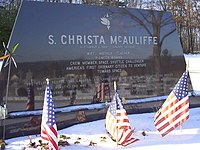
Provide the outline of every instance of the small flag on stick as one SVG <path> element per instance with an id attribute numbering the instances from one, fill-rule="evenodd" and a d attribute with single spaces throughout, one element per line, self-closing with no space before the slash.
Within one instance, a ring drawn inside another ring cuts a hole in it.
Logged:
<path id="1" fill-rule="evenodd" d="M 123 107 L 121 100 L 121 99 L 117 91 L 113 97 L 113 101 L 112 99 L 111 104 L 108 109 L 106 116 L 105 126 L 107 130 L 112 137 L 113 140 L 116 140 L 119 145 L 126 146 L 138 140 L 139 139 L 132 138 L 133 131 L 131 128 L 128 117 L 126 111 Z"/>
<path id="2" fill-rule="evenodd" d="M 160 109 L 156 112 L 154 122 L 157 129 L 161 134 L 163 137 L 169 133 L 173 130 L 180 125 L 189 118 L 189 103 L 188 88 L 188 84 L 187 80 L 188 76 L 188 72 L 186 71 L 185 71 L 174 88 Z"/>
<path id="3" fill-rule="evenodd" d="M 109 83 L 107 82 L 101 82 L 97 90 L 96 97 L 97 95 L 97 100 L 98 98 L 100 102 L 103 102 L 105 99 L 105 97 L 109 91 Z"/>
<path id="4" fill-rule="evenodd" d="M 28 100 L 26 106 L 26 110 L 34 110 L 35 109 L 34 102 L 34 97 L 35 99 L 34 94 L 34 86 L 32 82 L 28 87 Z"/>
<path id="5" fill-rule="evenodd" d="M 42 117 L 41 130 L 41 138 L 47 141 L 49 146 L 49 150 L 58 150 L 58 135 L 56 122 L 54 109 L 54 105 L 52 95 L 51 87 L 49 83 L 49 81 L 47 78 L 47 84 L 45 92 L 44 100 L 43 111 Z"/>

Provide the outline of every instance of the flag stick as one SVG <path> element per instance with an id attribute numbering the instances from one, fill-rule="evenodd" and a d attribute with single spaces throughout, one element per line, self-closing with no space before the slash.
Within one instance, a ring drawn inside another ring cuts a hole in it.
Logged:
<path id="1" fill-rule="evenodd" d="M 116 139 L 116 142 L 118 147 L 118 125 L 117 125 L 117 119 L 116 119 L 116 128 L 117 128 L 117 139 Z M 115 93 L 117 91 L 116 81 L 114 81 L 114 90 L 115 90 Z M 116 106 L 117 107 L 117 106 Z M 117 108 L 116 108 L 117 109 Z"/>
<path id="2" fill-rule="evenodd" d="M 182 132 L 182 125 L 180 125 L 180 132 Z"/>
<path id="3" fill-rule="evenodd" d="M 186 64 L 186 71 L 188 75 L 189 69 L 189 59 Z M 180 132 L 182 132 L 182 129 L 183 127 L 181 123 L 180 128 Z"/>
<path id="4" fill-rule="evenodd" d="M 8 71 L 7 78 L 6 92 L 5 100 L 5 104 L 4 105 L 6 110 L 7 108 L 8 95 L 9 87 L 10 79 L 11 65 L 11 58 L 8 63 L 9 63 Z M 4 120 L 3 127 L 3 141 L 5 139 L 6 129 L 5 130 L 6 127 L 4 119 L 3 122 Z M 6 120 L 6 117 L 5 118 Z"/>

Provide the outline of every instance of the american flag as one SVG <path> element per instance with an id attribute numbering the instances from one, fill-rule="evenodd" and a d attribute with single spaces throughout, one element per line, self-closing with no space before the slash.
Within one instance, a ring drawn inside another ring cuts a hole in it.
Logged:
<path id="1" fill-rule="evenodd" d="M 188 75 L 187 71 L 185 71 L 174 88 L 160 109 L 156 112 L 154 122 L 157 129 L 161 134 L 163 137 L 169 133 L 173 130 L 180 125 L 189 118 L 189 106 L 188 87 L 188 83 L 187 81 Z"/>
<path id="2" fill-rule="evenodd" d="M 104 100 L 106 95 L 109 91 L 109 83 L 107 82 L 101 82 L 99 86 L 96 95 L 97 93 L 97 97 L 102 103 Z"/>
<path id="3" fill-rule="evenodd" d="M 42 119 L 41 128 L 41 138 L 47 141 L 48 142 L 49 150 L 58 150 L 58 135 L 56 122 L 54 109 L 54 105 L 52 96 L 51 87 L 49 83 L 48 82 L 46 88 L 45 93 L 43 109 Z"/>
<path id="4" fill-rule="evenodd" d="M 34 105 L 34 87 L 32 83 L 28 86 L 28 100 L 26 106 L 26 110 L 34 110 L 35 106 Z"/>
<path id="5" fill-rule="evenodd" d="M 127 114 L 125 109 L 124 109 L 121 101 L 122 101 L 118 93 L 116 92 L 114 96 L 113 95 L 113 100 L 112 100 L 107 112 L 106 117 L 105 126 L 107 130 L 111 136 L 113 140 L 117 140 L 116 141 L 119 145 L 126 146 L 138 140 L 139 139 L 132 138 L 133 131 L 131 128 Z"/>

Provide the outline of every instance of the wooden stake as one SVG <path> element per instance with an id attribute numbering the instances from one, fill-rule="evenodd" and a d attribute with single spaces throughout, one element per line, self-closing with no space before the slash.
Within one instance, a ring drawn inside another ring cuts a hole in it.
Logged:
<path id="1" fill-rule="evenodd" d="M 188 73 L 189 69 L 189 59 L 188 62 L 186 64 L 186 70 Z"/>
<path id="2" fill-rule="evenodd" d="M 116 92 L 117 88 L 116 81 L 114 81 L 114 89 Z"/>
<path id="3" fill-rule="evenodd" d="M 46 81 L 48 85 L 49 83 L 49 79 L 47 77 Z"/>

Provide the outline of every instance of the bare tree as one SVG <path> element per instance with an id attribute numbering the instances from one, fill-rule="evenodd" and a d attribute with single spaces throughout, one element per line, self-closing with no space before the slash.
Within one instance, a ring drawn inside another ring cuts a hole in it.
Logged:
<path id="1" fill-rule="evenodd" d="M 169 11 L 172 13 L 175 23 L 176 21 L 177 30 L 179 34 L 180 41 L 183 48 L 183 52 L 186 53 L 191 53 L 200 52 L 200 5 L 199 1 L 193 0 L 175 0 L 171 1 L 167 0 L 128 0 L 128 6 L 136 8 L 139 8 L 157 10 Z"/>
<path id="2" fill-rule="evenodd" d="M 199 9 L 200 11 L 200 5 L 197 1 L 193 0 L 176 0 L 174 1 L 166 2 L 167 8 L 173 15 L 174 17 L 174 19 L 177 25 L 177 28 L 182 46 L 183 48 L 183 52 L 186 53 L 193 53 L 199 51 L 200 51 L 199 44 L 200 46 L 200 40 L 199 42 L 200 34 L 200 23 L 199 25 L 200 19 L 200 14 Z"/>

